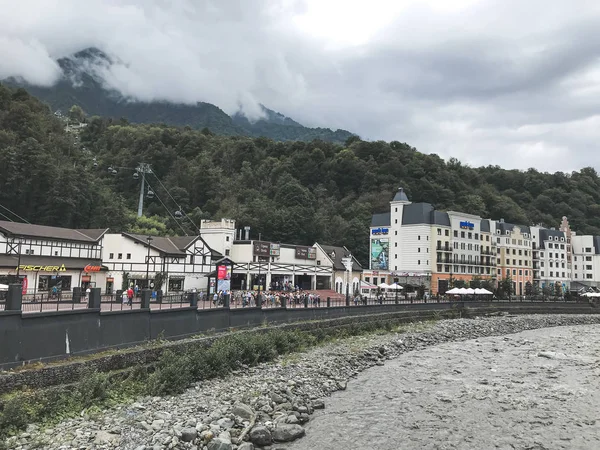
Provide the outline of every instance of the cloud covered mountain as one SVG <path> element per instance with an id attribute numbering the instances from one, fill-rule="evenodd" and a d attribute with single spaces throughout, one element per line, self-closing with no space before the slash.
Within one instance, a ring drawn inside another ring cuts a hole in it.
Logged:
<path id="1" fill-rule="evenodd" d="M 59 110 L 65 113 L 74 105 L 79 105 L 89 117 L 96 115 L 120 119 L 124 118 L 133 123 L 162 123 L 178 126 L 189 126 L 195 129 L 207 128 L 216 134 L 229 135 L 263 136 L 282 141 L 293 140 L 306 141 L 317 139 L 332 142 L 344 142 L 354 134 L 344 130 L 332 130 L 328 128 L 309 128 L 277 112 L 260 105 L 260 111 L 254 113 L 254 117 L 248 118 L 242 108 L 231 117 L 217 106 L 207 102 L 185 103 L 174 103 L 166 101 L 140 101 L 136 98 L 125 96 L 113 88 L 108 81 L 122 62 L 115 60 L 96 48 L 88 48 L 67 57 L 56 60 L 62 73 L 58 81 L 49 87 L 29 84 L 21 79 L 10 79 L 9 83 L 23 86 L 32 94 L 49 104 L 53 110 Z"/>

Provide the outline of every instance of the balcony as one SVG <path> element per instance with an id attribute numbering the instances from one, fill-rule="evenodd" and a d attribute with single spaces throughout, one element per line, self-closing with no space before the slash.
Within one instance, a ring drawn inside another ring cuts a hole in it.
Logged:
<path id="1" fill-rule="evenodd" d="M 436 251 L 448 252 L 452 252 L 454 250 L 449 246 L 442 246 L 438 245 L 437 247 L 436 245 Z"/>
<path id="2" fill-rule="evenodd" d="M 445 257 L 440 257 L 438 256 L 436 261 L 438 262 L 436 263 L 451 264 L 454 262 L 449 258 Z"/>

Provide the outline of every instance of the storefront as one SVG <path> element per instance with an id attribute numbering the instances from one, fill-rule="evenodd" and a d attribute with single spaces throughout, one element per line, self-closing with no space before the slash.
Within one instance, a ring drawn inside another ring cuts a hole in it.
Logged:
<path id="1" fill-rule="evenodd" d="M 24 294 L 32 294 L 48 292 L 55 292 L 59 293 L 71 292 L 74 287 L 80 287 L 84 290 L 90 287 L 104 287 L 106 280 L 106 267 L 102 266 L 100 261 L 94 260 L 83 260 L 76 258 L 60 258 L 37 256 L 21 256 L 20 265 L 18 256 L 8 255 L 0 255 L 0 283 L 6 284 L 15 283 L 20 278 Z"/>

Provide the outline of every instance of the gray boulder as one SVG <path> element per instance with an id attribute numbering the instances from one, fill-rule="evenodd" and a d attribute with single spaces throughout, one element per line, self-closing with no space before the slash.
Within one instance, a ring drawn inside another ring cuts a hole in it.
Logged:
<path id="1" fill-rule="evenodd" d="M 244 419 L 250 420 L 254 414 L 254 412 L 251 407 L 245 404 L 241 403 L 236 403 L 233 408 L 232 410 L 232 414 L 233 414 L 240 417 Z"/>
<path id="2" fill-rule="evenodd" d="M 185 428 L 181 430 L 181 440 L 184 442 L 192 442 L 197 436 L 197 430 L 194 428 Z"/>
<path id="3" fill-rule="evenodd" d="M 251 443 L 245 442 L 246 443 L 242 443 L 239 447 L 238 445 L 238 450 L 254 450 L 254 445 Z"/>
<path id="4" fill-rule="evenodd" d="M 266 446 L 272 444 L 272 436 L 270 431 L 266 427 L 258 425 L 260 426 L 256 426 L 250 431 L 249 436 L 251 442 L 259 446 Z"/>
<path id="5" fill-rule="evenodd" d="M 207 446 L 208 450 L 232 450 L 232 444 L 223 440 L 219 438 L 215 438 L 208 442 Z"/>
<path id="6" fill-rule="evenodd" d="M 279 424 L 273 431 L 272 436 L 274 441 L 279 442 L 290 442 L 304 436 L 305 432 L 304 428 L 299 425 L 295 424 Z"/>

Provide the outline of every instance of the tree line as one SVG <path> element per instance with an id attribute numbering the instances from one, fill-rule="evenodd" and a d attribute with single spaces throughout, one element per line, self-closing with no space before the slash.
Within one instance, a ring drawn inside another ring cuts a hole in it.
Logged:
<path id="1" fill-rule="evenodd" d="M 311 245 L 316 241 L 333 245 L 345 245 L 368 267 L 369 227 L 372 213 L 389 211 L 389 202 L 400 185 L 414 202 L 428 202 L 443 210 L 456 210 L 514 223 L 558 226 L 562 216 L 567 216 L 577 233 L 600 234 L 600 179 L 591 166 L 571 173 L 542 173 L 533 168 L 526 171 L 505 170 L 497 166 L 471 167 L 453 158 L 446 161 L 435 154 L 425 154 L 402 142 L 365 141 L 356 136 L 351 137 L 342 145 L 316 140 L 308 142 L 281 142 L 261 137 L 219 136 L 207 128 L 200 130 L 162 125 L 133 125 L 124 120 L 90 117 L 85 128 L 75 133 L 65 133 L 65 123 L 53 115 L 47 106 L 23 90 L 0 86 L 0 203 L 34 223 L 77 228 L 108 227 L 117 232 L 126 230 L 159 234 L 194 233 L 194 224 L 205 218 L 219 219 L 223 217 L 236 219 L 239 226 L 251 226 L 253 237 L 278 242 Z M 140 183 L 129 169 L 118 169 L 115 176 L 107 168 L 134 168 L 141 162 L 149 163 L 155 173 L 147 178 L 157 197 L 146 200 L 143 219 L 135 218 Z M 192 220 L 176 220 L 171 216 L 180 208 Z"/>

